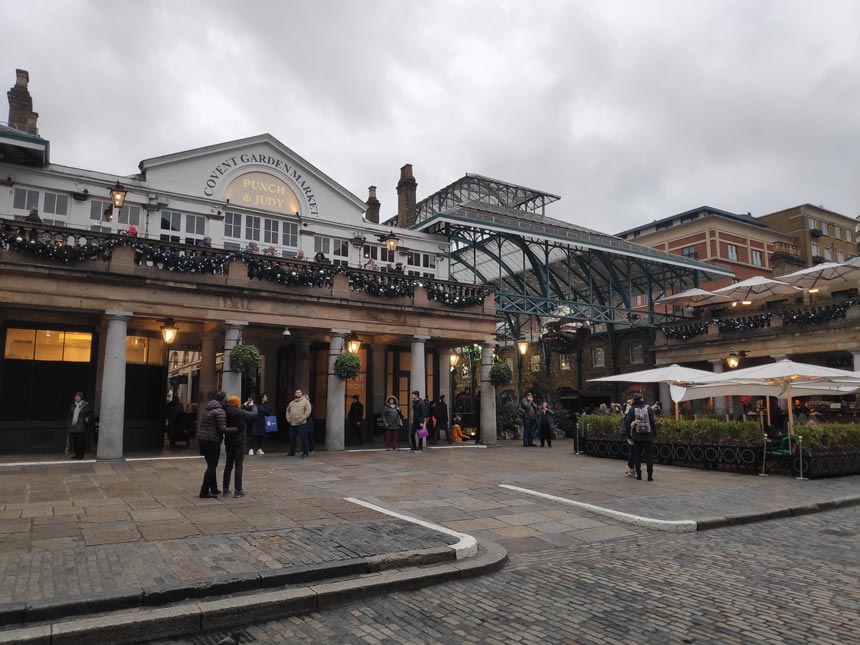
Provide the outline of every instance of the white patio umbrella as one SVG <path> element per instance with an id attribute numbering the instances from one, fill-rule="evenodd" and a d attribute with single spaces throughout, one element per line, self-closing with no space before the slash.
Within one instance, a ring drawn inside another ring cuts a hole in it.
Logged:
<path id="1" fill-rule="evenodd" d="M 799 293 L 800 289 L 790 284 L 762 276 L 755 276 L 729 286 L 714 290 L 714 294 L 724 295 L 735 301 L 747 301 L 755 299 L 784 294 Z"/>
<path id="2" fill-rule="evenodd" d="M 821 387 L 827 384 L 849 388 L 855 385 L 860 389 L 860 373 L 856 372 L 797 362 L 785 359 L 779 361 L 726 373 L 714 374 L 697 379 L 692 385 L 730 385 L 739 388 L 731 393 L 744 394 L 752 394 L 752 388 L 764 386 L 775 386 L 777 390 L 781 390 L 781 396 L 787 400 L 787 409 L 791 411 L 792 391 L 794 387 L 797 395 L 806 395 L 804 388 L 808 388 L 817 394 L 826 393 Z M 789 412 L 789 438 L 794 436 L 793 417 Z M 842 393 L 837 389 L 834 393 Z"/>
<path id="3" fill-rule="evenodd" d="M 683 384 L 714 375 L 712 372 L 672 364 L 672 365 L 641 371 L 592 379 L 588 379 L 589 382 L 621 382 L 644 383 L 655 383 L 666 382 L 670 384 Z M 679 417 L 678 403 L 673 399 L 676 419 Z"/>
<path id="4" fill-rule="evenodd" d="M 693 288 L 679 293 L 666 296 L 654 301 L 655 305 L 660 304 L 682 306 L 692 306 L 710 304 L 717 302 L 724 302 L 732 300 L 727 295 L 717 294 L 698 288 Z"/>
<path id="5" fill-rule="evenodd" d="M 805 290 L 817 289 L 822 283 L 837 284 L 844 284 L 860 278 L 860 264 L 827 262 L 808 268 L 797 271 L 787 275 L 779 276 L 779 280 Z"/>

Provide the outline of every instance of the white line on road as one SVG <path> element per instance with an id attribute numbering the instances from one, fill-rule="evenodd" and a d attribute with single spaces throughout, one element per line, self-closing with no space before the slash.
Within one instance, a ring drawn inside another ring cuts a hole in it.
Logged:
<path id="1" fill-rule="evenodd" d="M 638 516 L 602 507 L 536 491 L 500 483 L 500 487 L 543 498 L 584 509 L 593 513 L 610 517 L 623 522 L 646 528 L 676 533 L 695 532 L 697 528 L 697 522 L 690 520 L 662 520 Z"/>
<path id="2" fill-rule="evenodd" d="M 457 560 L 477 555 L 477 541 L 473 536 L 463 533 L 457 532 L 443 526 L 413 517 L 355 498 L 344 498 L 345 500 L 394 517 L 458 538 L 459 542 L 448 547 L 455 551 Z"/>

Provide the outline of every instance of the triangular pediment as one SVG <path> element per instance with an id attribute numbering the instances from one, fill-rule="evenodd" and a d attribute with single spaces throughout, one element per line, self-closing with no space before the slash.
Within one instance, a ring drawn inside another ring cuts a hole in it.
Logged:
<path id="1" fill-rule="evenodd" d="M 295 209 L 304 217 L 316 218 L 324 211 L 326 219 L 352 221 L 366 210 L 366 203 L 271 135 L 263 134 L 256 136 L 143 160 L 138 166 L 148 185 L 156 189 L 226 203 L 228 199 L 235 206 L 292 214 Z"/>

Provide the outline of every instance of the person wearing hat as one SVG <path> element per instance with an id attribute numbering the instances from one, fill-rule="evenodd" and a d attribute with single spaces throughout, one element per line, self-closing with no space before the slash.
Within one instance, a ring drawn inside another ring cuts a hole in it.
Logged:
<path id="1" fill-rule="evenodd" d="M 361 433 L 361 425 L 364 415 L 364 407 L 360 400 L 360 396 L 356 394 L 352 396 L 352 402 L 349 409 L 347 417 L 355 439 L 355 442 L 359 445 L 363 444 Z"/>
<path id="2" fill-rule="evenodd" d="M 247 427 L 248 422 L 253 422 L 258 415 L 256 406 L 249 400 L 251 407 L 246 409 L 242 409 L 240 398 L 234 395 L 227 398 L 226 419 L 227 431 L 224 438 L 226 459 L 222 480 L 223 484 L 222 489 L 224 496 L 228 496 L 230 492 L 230 480 L 235 466 L 234 487 L 234 497 L 243 497 L 246 493 L 243 486 L 243 469 L 244 453 L 246 445 Z"/>
<path id="3" fill-rule="evenodd" d="M 645 403 L 643 395 L 637 392 L 633 394 L 633 403 L 624 418 L 624 426 L 629 429 L 630 435 L 633 441 L 634 463 L 637 481 L 642 479 L 641 463 L 643 454 L 646 460 L 648 481 L 653 481 L 653 460 L 652 449 L 656 436 L 656 424 L 653 410 Z"/>
<path id="4" fill-rule="evenodd" d="M 382 412 L 382 424 L 385 430 L 386 442 L 386 450 L 398 450 L 398 436 L 400 429 L 403 425 L 403 416 L 399 409 L 398 400 L 393 395 L 386 398 L 386 404 Z"/>

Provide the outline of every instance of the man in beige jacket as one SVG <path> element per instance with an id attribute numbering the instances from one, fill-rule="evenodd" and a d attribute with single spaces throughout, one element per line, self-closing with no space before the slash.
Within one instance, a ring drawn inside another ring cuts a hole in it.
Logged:
<path id="1" fill-rule="evenodd" d="M 301 389 L 296 389 L 294 398 L 289 404 L 286 410 L 286 419 L 289 425 L 289 433 L 290 449 L 289 456 L 294 456 L 296 449 L 296 436 L 300 436 L 302 451 L 302 458 L 308 458 L 310 449 L 310 434 L 311 430 L 309 420 L 312 411 L 312 407 L 308 398 L 304 396 Z"/>

